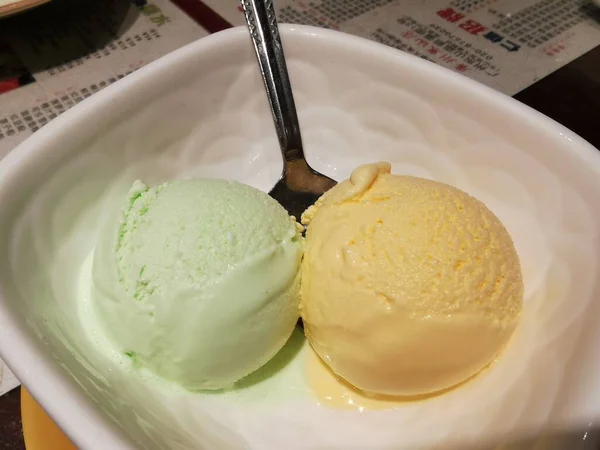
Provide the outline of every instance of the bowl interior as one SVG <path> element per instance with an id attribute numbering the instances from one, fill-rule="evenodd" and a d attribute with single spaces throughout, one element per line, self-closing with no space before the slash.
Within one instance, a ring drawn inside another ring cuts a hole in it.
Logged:
<path id="1" fill-rule="evenodd" d="M 203 407 L 183 399 L 184 393 L 170 392 L 169 401 L 96 348 L 95 335 L 86 331 L 86 308 L 78 300 L 87 287 L 78 277 L 92 250 L 101 225 L 119 204 L 132 181 L 138 178 L 150 183 L 176 178 L 203 176 L 237 179 L 267 191 L 277 179 L 282 168 L 270 114 L 246 30 L 236 29 L 201 40 L 145 68 L 74 108 L 32 137 L 4 161 L 0 169 L 0 322 L 8 325 L 0 335 L 0 350 L 17 374 L 79 445 L 103 449 L 96 437 L 108 436 L 118 448 L 136 444 L 150 447 L 195 448 L 289 448 L 289 442 L 312 443 L 320 448 L 337 443 L 316 424 L 323 422 L 343 428 L 349 420 L 361 423 L 352 436 L 353 444 L 372 446 L 373 427 L 383 430 L 382 445 L 400 441 L 407 447 L 453 438 L 462 439 L 581 420 L 597 416 L 600 405 L 598 348 L 600 312 L 598 280 L 600 159 L 593 148 L 568 131 L 514 101 L 443 69 L 380 45 L 328 31 L 285 26 L 283 33 L 307 156 L 314 168 L 339 180 L 345 178 L 358 163 L 390 160 L 394 172 L 426 177 L 457 186 L 486 202 L 511 231 L 521 259 L 526 286 L 524 316 L 511 345 L 497 364 L 468 389 L 392 413 L 358 417 L 310 408 L 298 400 L 298 418 L 283 407 L 274 412 L 256 411 L 251 422 L 217 402 L 205 401 Z M 13 345 L 40 358 L 35 372 L 17 355 Z M 35 384 L 56 387 L 66 398 L 36 389 Z M 280 431 L 267 430 L 273 420 L 282 422 Z M 78 403 L 86 407 L 74 418 Z"/>

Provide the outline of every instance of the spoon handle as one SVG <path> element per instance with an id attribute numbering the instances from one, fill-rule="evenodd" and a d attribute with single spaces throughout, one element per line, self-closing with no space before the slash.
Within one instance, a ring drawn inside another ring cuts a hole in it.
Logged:
<path id="1" fill-rule="evenodd" d="M 242 5 L 256 54 L 270 105 L 284 163 L 304 158 L 299 124 L 292 91 L 278 28 L 272 0 L 240 0 Z"/>

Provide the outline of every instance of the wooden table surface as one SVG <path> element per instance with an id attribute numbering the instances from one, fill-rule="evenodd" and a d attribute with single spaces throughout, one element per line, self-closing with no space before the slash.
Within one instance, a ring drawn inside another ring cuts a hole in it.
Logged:
<path id="1" fill-rule="evenodd" d="M 600 46 L 599 46 L 516 95 L 516 99 L 557 121 L 581 136 L 597 148 L 600 148 L 600 125 L 597 120 L 600 115 Z M 0 397 L 0 450 L 24 450 L 24 446 L 20 413 L 20 393 L 18 388 Z M 210 32 L 215 32 L 228 27 L 227 23 L 217 16 L 196 0 L 172 0 Z"/>

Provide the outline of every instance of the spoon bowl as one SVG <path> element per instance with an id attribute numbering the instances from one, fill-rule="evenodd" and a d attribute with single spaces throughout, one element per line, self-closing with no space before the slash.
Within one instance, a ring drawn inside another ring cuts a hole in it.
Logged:
<path id="1" fill-rule="evenodd" d="M 284 172 L 282 176 L 269 193 L 269 194 L 285 207 L 289 214 L 300 220 L 302 213 L 309 207 L 314 204 L 321 195 L 332 187 L 336 185 L 336 181 L 316 171 L 309 166 L 304 158 L 301 158 L 296 160 L 286 161 Z"/>

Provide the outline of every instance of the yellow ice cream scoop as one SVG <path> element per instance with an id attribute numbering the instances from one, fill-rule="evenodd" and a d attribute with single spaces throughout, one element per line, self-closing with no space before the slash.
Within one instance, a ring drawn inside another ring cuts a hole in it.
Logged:
<path id="1" fill-rule="evenodd" d="M 456 385 L 474 375 L 495 359 L 505 346 L 517 324 L 522 306 L 523 284 L 519 259 L 511 238 L 499 219 L 481 202 L 460 190 L 438 182 L 407 176 L 392 176 L 388 162 L 358 167 L 348 179 L 330 190 L 305 212 L 301 221 L 309 225 L 306 237 L 301 286 L 301 311 L 307 337 L 317 353 L 337 375 L 364 391 L 392 395 L 416 395 L 436 392 Z"/>

